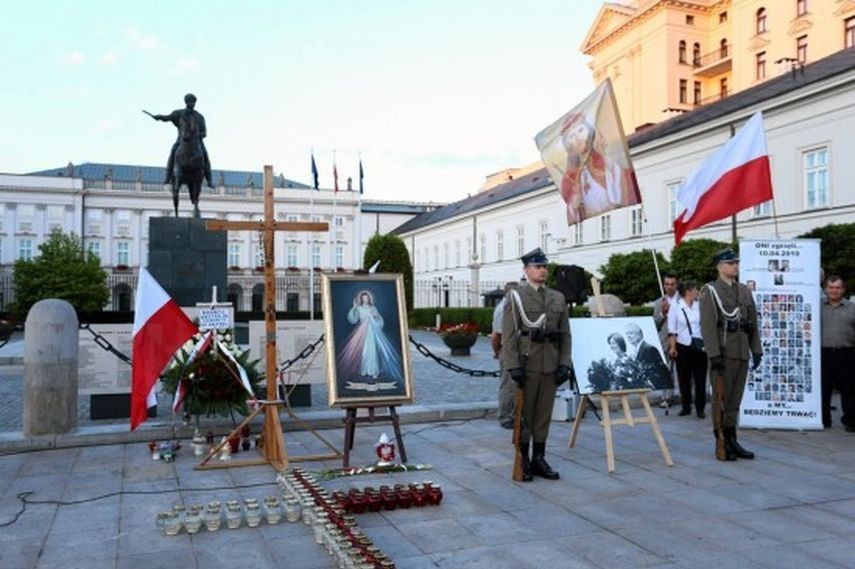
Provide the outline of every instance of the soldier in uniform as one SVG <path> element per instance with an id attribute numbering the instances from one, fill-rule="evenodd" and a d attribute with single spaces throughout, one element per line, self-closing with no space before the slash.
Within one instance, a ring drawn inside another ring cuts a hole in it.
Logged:
<path id="1" fill-rule="evenodd" d="M 725 249 L 713 256 L 719 277 L 702 288 L 700 299 L 700 324 L 706 352 L 709 360 L 713 391 L 713 421 L 716 438 L 716 458 L 720 460 L 753 459 L 755 454 L 746 450 L 738 443 L 736 431 L 740 406 L 748 370 L 749 356 L 754 369 L 759 368 L 762 352 L 759 336 L 756 308 L 751 290 L 745 285 L 737 282 L 739 258 L 733 250 Z"/>
<path id="2" fill-rule="evenodd" d="M 570 378 L 570 336 L 567 305 L 562 294 L 545 286 L 547 275 L 547 257 L 538 247 L 521 258 L 527 281 L 519 290 L 510 292 L 504 307 L 502 327 L 502 351 L 503 363 L 511 378 L 523 392 L 522 421 L 519 448 L 522 459 L 523 481 L 530 481 L 536 475 L 552 480 L 559 479 L 559 474 L 545 461 L 545 446 L 550 424 L 557 386 Z M 533 439 L 533 455 L 529 457 L 530 443 Z"/>

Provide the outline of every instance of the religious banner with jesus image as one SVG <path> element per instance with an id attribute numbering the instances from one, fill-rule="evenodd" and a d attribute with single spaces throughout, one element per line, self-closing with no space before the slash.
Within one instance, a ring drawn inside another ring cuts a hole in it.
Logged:
<path id="1" fill-rule="evenodd" d="M 393 405 L 412 402 L 413 397 L 410 355 L 408 347 L 408 333 L 402 276 L 390 274 L 370 274 L 366 275 L 323 275 L 325 341 L 329 390 L 330 406 Z"/>
<path id="2" fill-rule="evenodd" d="M 640 192 L 623 131 L 610 80 L 606 79 L 594 92 L 573 109 L 537 134 L 535 141 L 547 170 L 565 203 L 568 225 L 576 224 L 586 219 L 623 207 L 641 203 Z"/>

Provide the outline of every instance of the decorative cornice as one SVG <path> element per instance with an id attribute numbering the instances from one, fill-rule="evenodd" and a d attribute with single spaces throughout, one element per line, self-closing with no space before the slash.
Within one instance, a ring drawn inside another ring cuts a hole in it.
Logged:
<path id="1" fill-rule="evenodd" d="M 800 33 L 812 27 L 813 23 L 804 16 L 802 16 L 793 21 L 790 26 L 787 33 L 792 36 Z"/>
<path id="2" fill-rule="evenodd" d="M 759 34 L 752 37 L 752 38 L 748 45 L 748 49 L 751 51 L 756 51 L 766 47 L 772 42 L 763 36 L 766 34 Z"/>
<path id="3" fill-rule="evenodd" d="M 838 6 L 835 10 L 834 13 L 835 16 L 841 16 L 851 12 L 855 11 L 855 1 L 851 0 L 837 0 Z"/>

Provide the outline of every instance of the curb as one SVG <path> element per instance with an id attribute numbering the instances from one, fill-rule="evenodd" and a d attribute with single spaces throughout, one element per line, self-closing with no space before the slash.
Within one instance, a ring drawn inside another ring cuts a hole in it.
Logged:
<path id="1" fill-rule="evenodd" d="M 46 450 L 90 446 L 141 443 L 162 439 L 185 439 L 188 445 L 193 434 L 193 427 L 180 424 L 151 422 L 143 425 L 133 432 L 129 432 L 127 424 L 87 425 L 67 434 L 27 437 L 20 431 L 0 433 L 0 455 Z M 408 424 L 479 419 L 495 416 L 498 404 L 494 401 L 429 406 L 425 405 L 413 405 L 397 408 L 401 424 Z M 283 414 L 281 420 L 284 433 L 305 430 L 303 424 L 318 430 L 343 428 L 344 410 L 308 411 L 299 415 L 300 423 Z M 211 426 L 214 431 L 224 433 L 231 430 L 231 425 L 218 423 Z M 252 432 L 260 432 L 260 424 L 255 424 Z"/>

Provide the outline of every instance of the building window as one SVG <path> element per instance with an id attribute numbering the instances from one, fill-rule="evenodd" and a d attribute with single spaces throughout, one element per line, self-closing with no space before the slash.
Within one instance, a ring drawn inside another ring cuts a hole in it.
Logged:
<path id="1" fill-rule="evenodd" d="M 298 222 L 299 220 L 298 216 L 296 215 L 289 215 L 286 217 L 286 221 L 290 223 Z"/>
<path id="2" fill-rule="evenodd" d="M 719 23 L 726 23 L 728 19 L 728 15 L 726 11 L 719 14 Z"/>
<path id="3" fill-rule="evenodd" d="M 797 38 L 796 43 L 796 55 L 797 61 L 801 64 L 805 64 L 807 61 L 807 53 L 808 47 L 807 36 L 805 35 Z"/>
<path id="4" fill-rule="evenodd" d="M 516 229 L 516 238 L 517 244 L 516 251 L 518 257 L 522 257 L 525 253 L 525 239 L 524 226 L 518 226 Z"/>
<path id="5" fill-rule="evenodd" d="M 804 183 L 806 194 L 806 204 L 808 209 L 828 207 L 828 147 L 821 147 L 803 152 L 804 178 Z"/>
<path id="6" fill-rule="evenodd" d="M 765 79 L 766 75 L 766 52 L 761 52 L 755 55 L 755 78 L 758 80 Z"/>
<path id="7" fill-rule="evenodd" d="M 0 265 L 2 265 L 4 261 L 4 241 L 2 237 L 0 237 Z M 4 309 L 3 308 L 3 304 L 4 303 L 0 302 L 0 310 Z"/>
<path id="8" fill-rule="evenodd" d="M 726 78 L 722 78 L 721 80 L 720 78 L 720 98 L 724 98 L 728 96 L 728 85 L 727 80 Z"/>
<path id="9" fill-rule="evenodd" d="M 754 206 L 752 212 L 753 217 L 767 217 L 771 215 L 772 209 L 772 201 L 770 200 Z"/>
<path id="10" fill-rule="evenodd" d="M 481 263 L 486 263 L 487 261 L 486 257 L 487 251 L 487 240 L 485 234 L 481 234 L 479 238 L 480 242 L 480 255 Z"/>
<path id="11" fill-rule="evenodd" d="M 288 244 L 286 248 L 286 267 L 299 267 L 298 250 L 297 245 L 292 244 Z"/>
<path id="12" fill-rule="evenodd" d="M 631 236 L 636 237 L 642 235 L 643 225 L 643 219 L 644 215 L 642 206 L 631 210 Z"/>
<path id="13" fill-rule="evenodd" d="M 102 253 L 102 243 L 99 241 L 93 241 L 89 240 L 91 241 L 87 241 L 87 250 L 96 256 L 100 261 Z"/>
<path id="14" fill-rule="evenodd" d="M 437 244 L 433 248 L 433 254 L 434 258 L 433 269 L 438 271 L 439 267 L 439 249 Z"/>
<path id="15" fill-rule="evenodd" d="M 540 246 L 543 251 L 546 252 L 548 247 L 547 245 L 549 233 L 547 221 L 540 221 L 539 226 Z"/>
<path id="16" fill-rule="evenodd" d="M 609 241 L 611 237 L 611 218 L 610 214 L 606 214 L 601 216 L 600 221 L 600 235 L 601 241 Z"/>
<path id="17" fill-rule="evenodd" d="M 573 226 L 573 242 L 574 246 L 581 246 L 583 243 L 583 225 L 580 221 Z"/>
<path id="18" fill-rule="evenodd" d="M 231 267 L 239 267 L 241 263 L 240 262 L 240 244 L 229 244 L 228 249 L 228 265 Z"/>
<path id="19" fill-rule="evenodd" d="M 335 250 L 335 264 L 335 268 L 344 267 L 344 247 L 340 245 L 336 245 Z"/>
<path id="20" fill-rule="evenodd" d="M 33 239 L 20 239 L 18 249 L 18 259 L 27 261 L 32 260 L 33 256 Z"/>
<path id="21" fill-rule="evenodd" d="M 694 24 L 694 15 L 686 15 L 685 18 L 686 25 L 691 26 L 695 25 Z"/>
<path id="22" fill-rule="evenodd" d="M 679 102 L 685 105 L 688 101 L 687 94 L 687 80 L 683 79 L 679 79 Z"/>
<path id="23" fill-rule="evenodd" d="M 116 244 L 116 264 L 120 265 L 129 266 L 129 252 L 130 246 L 129 242 L 125 241 L 118 241 Z"/>
<path id="24" fill-rule="evenodd" d="M 681 212 L 681 207 L 677 198 L 679 190 L 682 184 L 682 181 L 677 181 L 666 184 L 668 199 L 669 206 L 668 213 L 669 224 L 673 224 L 674 221 Z"/>
<path id="25" fill-rule="evenodd" d="M 756 12 L 756 33 L 759 34 L 765 33 L 767 30 L 767 17 L 765 8 L 761 7 Z"/>
<path id="26" fill-rule="evenodd" d="M 497 250 L 496 248 L 497 256 L 497 261 L 500 261 L 504 259 L 504 240 L 503 231 L 498 231 L 496 235 L 497 239 L 496 242 Z"/>
<path id="27" fill-rule="evenodd" d="M 475 260 L 471 258 L 474 256 L 473 241 L 471 237 L 467 237 L 465 241 L 465 260 L 466 258 L 465 264 L 469 264 L 470 260 Z"/>
<path id="28" fill-rule="evenodd" d="M 461 243 L 459 240 L 455 241 L 455 265 L 456 267 L 460 267 L 462 263 L 461 262 L 462 258 L 461 251 Z"/>
<path id="29" fill-rule="evenodd" d="M 450 264 L 449 245 L 448 243 L 444 243 L 443 246 L 443 266 L 444 268 L 448 268 Z"/>
<path id="30" fill-rule="evenodd" d="M 695 105 L 700 105 L 702 97 L 701 84 L 700 82 L 694 81 L 693 101 Z"/>
<path id="31" fill-rule="evenodd" d="M 796 0 L 796 11 L 797 17 L 800 17 L 806 15 L 808 11 L 808 4 L 807 0 Z"/>
<path id="32" fill-rule="evenodd" d="M 321 267 L 321 245 L 312 245 L 312 268 Z"/>
<path id="33" fill-rule="evenodd" d="M 286 312 L 299 312 L 299 293 L 292 292 L 288 292 L 286 295 Z"/>
<path id="34" fill-rule="evenodd" d="M 340 216 L 336 216 L 334 219 L 334 225 L 337 227 L 343 227 L 344 223 L 344 219 Z"/>
<path id="35" fill-rule="evenodd" d="M 720 58 L 724 59 L 728 57 L 729 52 L 728 43 L 726 38 L 723 38 L 720 42 Z"/>
<path id="36" fill-rule="evenodd" d="M 679 42 L 678 53 L 678 63 L 687 63 L 687 48 L 686 43 L 683 39 Z"/>
<path id="37" fill-rule="evenodd" d="M 844 21 L 844 46 L 847 48 L 855 46 L 855 16 L 848 18 Z"/>
<path id="38" fill-rule="evenodd" d="M 693 66 L 697 67 L 701 65 L 701 49 L 699 43 L 694 43 L 693 48 Z"/>

